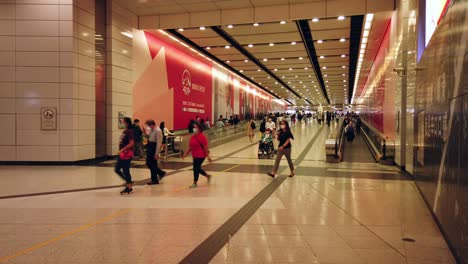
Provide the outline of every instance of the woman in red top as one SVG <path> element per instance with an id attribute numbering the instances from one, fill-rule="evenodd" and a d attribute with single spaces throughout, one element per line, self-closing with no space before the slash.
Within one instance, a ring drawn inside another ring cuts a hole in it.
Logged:
<path id="1" fill-rule="evenodd" d="M 189 142 L 189 147 L 187 151 L 183 157 L 184 159 L 191 151 L 193 159 L 193 165 L 194 181 L 190 188 L 196 188 L 199 177 L 199 173 L 208 178 L 208 182 L 209 182 L 211 175 L 207 174 L 201 167 L 206 157 L 210 163 L 212 161 L 209 155 L 208 142 L 207 138 L 203 133 L 203 127 L 200 123 L 196 122 L 193 134 L 194 133 Z"/>

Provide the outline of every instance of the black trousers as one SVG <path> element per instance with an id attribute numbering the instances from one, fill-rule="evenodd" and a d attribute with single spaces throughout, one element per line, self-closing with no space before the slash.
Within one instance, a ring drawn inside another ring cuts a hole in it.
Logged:
<path id="1" fill-rule="evenodd" d="M 206 158 L 193 158 L 193 165 L 194 183 L 195 183 L 198 181 L 200 173 L 201 174 L 204 176 L 207 176 L 207 174 L 201 167 L 205 159 Z"/>
<path id="2" fill-rule="evenodd" d="M 159 175 L 163 175 L 165 172 L 161 170 L 158 166 L 157 160 L 154 159 L 156 152 L 156 143 L 154 142 L 148 142 L 147 147 L 146 166 L 150 169 L 151 177 L 151 181 L 155 183 L 159 182 L 158 174 Z"/>
<path id="3" fill-rule="evenodd" d="M 127 160 L 123 160 L 119 158 L 118 159 L 115 168 L 115 173 L 120 176 L 123 180 L 125 180 L 127 184 L 131 184 L 132 182 L 131 174 L 130 173 L 130 169 L 131 159 Z"/>

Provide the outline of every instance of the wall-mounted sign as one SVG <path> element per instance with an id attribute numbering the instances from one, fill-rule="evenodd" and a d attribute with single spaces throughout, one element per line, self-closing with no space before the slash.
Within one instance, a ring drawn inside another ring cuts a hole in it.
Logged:
<path id="1" fill-rule="evenodd" d="M 126 112 L 121 112 L 123 111 L 119 112 L 118 113 L 118 128 L 121 129 L 125 129 L 125 125 L 123 124 L 123 120 L 126 116 Z"/>
<path id="2" fill-rule="evenodd" d="M 39 110 L 41 110 L 41 130 L 57 130 L 57 108 L 55 107 L 43 107 Z"/>

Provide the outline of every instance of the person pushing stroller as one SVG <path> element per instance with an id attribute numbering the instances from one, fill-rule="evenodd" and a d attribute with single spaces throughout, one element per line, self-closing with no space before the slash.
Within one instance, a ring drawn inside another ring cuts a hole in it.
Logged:
<path id="1" fill-rule="evenodd" d="M 258 154 L 259 158 L 266 156 L 271 157 L 273 153 L 273 137 L 272 130 L 269 128 L 267 128 L 261 139 L 259 143 L 259 147 Z"/>

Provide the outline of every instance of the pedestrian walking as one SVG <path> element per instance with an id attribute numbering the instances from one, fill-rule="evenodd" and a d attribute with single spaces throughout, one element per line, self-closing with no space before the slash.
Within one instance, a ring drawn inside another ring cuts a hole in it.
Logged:
<path id="1" fill-rule="evenodd" d="M 163 138 L 161 130 L 158 126 L 157 128 L 155 121 L 150 119 L 144 123 L 149 127 L 147 148 L 146 163 L 147 166 L 150 170 L 151 177 L 151 181 L 147 182 L 148 186 L 149 185 L 159 184 L 160 179 L 161 179 L 165 176 L 166 172 L 162 171 L 158 166 L 158 160 Z"/>
<path id="2" fill-rule="evenodd" d="M 135 144 L 133 131 L 132 126 L 132 121 L 128 116 L 119 121 L 124 124 L 125 129 L 120 137 L 119 146 L 119 150 L 117 162 L 115 168 L 115 173 L 123 179 L 126 183 L 126 188 L 119 193 L 121 194 L 129 194 L 133 191 L 132 186 L 132 180 L 130 172 L 131 161 L 134 155 L 134 146 Z"/>
<path id="3" fill-rule="evenodd" d="M 199 176 L 200 174 L 206 177 L 209 183 L 211 177 L 208 173 L 204 171 L 201 167 L 206 158 L 207 158 L 210 163 L 212 161 L 210 155 L 208 144 L 208 138 L 204 135 L 203 131 L 203 127 L 200 123 L 196 122 L 195 124 L 193 136 L 190 138 L 189 145 L 188 149 L 184 155 L 183 158 L 187 157 L 192 152 L 193 164 L 193 183 L 189 188 L 194 188 L 198 187 L 197 182 L 198 184 Z"/>
<path id="4" fill-rule="evenodd" d="M 276 174 L 279 167 L 280 162 L 284 154 L 287 160 L 290 170 L 289 178 L 294 176 L 294 165 L 291 158 L 291 145 L 292 147 L 291 141 L 295 139 L 290 129 L 288 122 L 284 121 L 280 121 L 280 129 L 278 132 L 277 138 L 279 142 L 277 153 L 277 157 L 276 158 L 274 167 L 271 173 L 268 173 L 269 176 L 274 177 Z"/>

